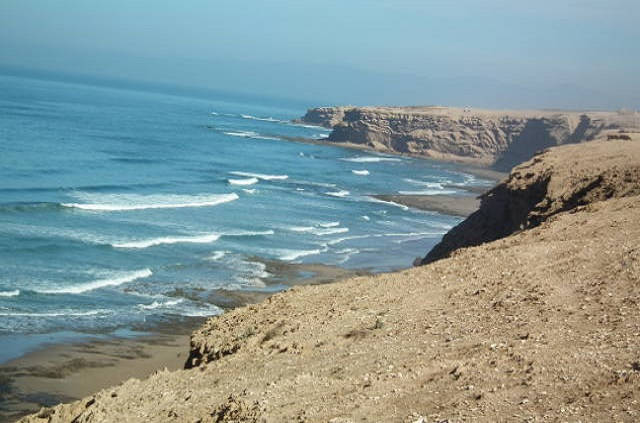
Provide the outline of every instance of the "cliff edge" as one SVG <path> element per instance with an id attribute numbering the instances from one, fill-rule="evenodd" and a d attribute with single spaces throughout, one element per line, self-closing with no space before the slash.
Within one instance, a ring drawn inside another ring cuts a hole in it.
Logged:
<path id="1" fill-rule="evenodd" d="M 638 142 L 624 141 L 600 141 L 582 145 L 570 145 L 539 153 L 532 159 L 514 168 L 506 180 L 481 196 L 480 208 L 461 223 L 447 233 L 421 262 L 426 264 L 450 255 L 455 250 L 488 242 L 505 237 L 513 233 L 535 227 L 557 214 L 600 201 L 615 198 L 640 195 L 640 151 Z"/>
<path id="2" fill-rule="evenodd" d="M 515 165 L 529 159 L 536 151 L 554 146 L 591 140 L 608 136 L 625 138 L 626 132 L 637 132 L 640 128 L 640 114 L 632 111 L 608 112 L 537 111 L 508 111 L 438 107 L 325 107 L 310 109 L 300 121 L 334 129 L 326 141 L 337 143 L 347 143 L 366 147 L 380 152 L 409 154 L 439 159 L 492 167 L 501 171 L 508 171 Z"/>

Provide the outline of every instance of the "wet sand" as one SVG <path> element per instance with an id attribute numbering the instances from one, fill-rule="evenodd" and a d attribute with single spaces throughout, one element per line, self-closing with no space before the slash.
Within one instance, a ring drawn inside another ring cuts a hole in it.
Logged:
<path id="1" fill-rule="evenodd" d="M 449 215 L 465 217 L 476 211 L 479 207 L 480 201 L 477 197 L 473 196 L 449 195 L 405 195 L 396 194 L 392 195 L 377 195 L 373 197 L 383 201 L 388 201 L 423 210 L 436 212 Z"/>

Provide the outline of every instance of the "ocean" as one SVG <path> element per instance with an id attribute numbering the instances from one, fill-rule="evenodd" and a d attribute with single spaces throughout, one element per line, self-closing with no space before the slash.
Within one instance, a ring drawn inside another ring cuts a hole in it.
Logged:
<path id="1" fill-rule="evenodd" d="M 404 157 L 389 156 L 326 146 L 287 141 L 292 138 L 325 139 L 328 129 L 291 123 L 306 111 L 295 102 L 248 100 L 242 96 L 223 95 L 201 98 L 8 76 L 0 76 L 0 331 L 0 363 L 46 343 L 104 334 L 128 335 L 140 327 L 182 317 L 216 315 L 222 310 L 209 301 L 212 290 L 276 291 L 287 287 L 266 270 L 265 259 L 289 263 L 319 263 L 379 273 L 409 267 L 415 257 L 422 256 L 461 219 L 378 201 L 371 195 L 405 192 L 432 194 L 463 192 L 449 185 L 487 185 L 452 165 Z"/>

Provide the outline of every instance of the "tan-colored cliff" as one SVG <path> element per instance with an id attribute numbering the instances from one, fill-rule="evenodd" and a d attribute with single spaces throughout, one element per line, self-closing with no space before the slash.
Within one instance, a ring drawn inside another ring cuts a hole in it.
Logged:
<path id="1" fill-rule="evenodd" d="M 191 369 L 174 372 L 162 371 L 145 380 L 132 380 L 79 401 L 49 408 L 25 418 L 24 422 L 332 422 L 541 421 L 603 421 L 632 422 L 640 420 L 640 247 L 640 198 L 636 171 L 640 166 L 640 142 L 596 142 L 555 148 L 515 171 L 506 184 L 523 197 L 543 199 L 523 208 L 539 222 L 532 228 L 524 218 L 524 230 L 479 246 L 458 249 L 444 259 L 402 272 L 350 279 L 330 285 L 298 287 L 275 295 L 261 304 L 243 307 L 211 319 L 191 336 Z"/>
<path id="2" fill-rule="evenodd" d="M 334 128 L 327 141 L 361 145 L 381 152 L 410 154 L 439 159 L 471 163 L 478 165 L 490 165 L 499 170 L 508 170 L 513 166 L 530 158 L 536 151 L 554 146 L 591 140 L 609 135 L 618 135 L 622 132 L 637 131 L 640 126 L 640 114 L 633 112 L 510 111 L 433 107 L 327 107 L 310 109 L 301 120 L 305 122 Z"/>
<path id="3" fill-rule="evenodd" d="M 582 145 L 568 145 L 561 149 L 541 152 L 530 160 L 514 168 L 506 180 L 481 196 L 480 208 L 444 236 L 442 241 L 429 252 L 422 263 L 425 264 L 446 257 L 459 248 L 473 246 L 505 237 L 513 233 L 535 227 L 560 213 L 599 201 L 621 197 L 640 195 L 640 148 L 635 148 L 640 142 L 624 141 L 592 142 L 587 149 Z"/>

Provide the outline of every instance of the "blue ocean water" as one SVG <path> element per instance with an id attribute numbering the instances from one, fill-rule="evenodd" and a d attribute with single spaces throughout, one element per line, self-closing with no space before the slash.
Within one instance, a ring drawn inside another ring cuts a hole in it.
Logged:
<path id="1" fill-rule="evenodd" d="M 141 322 L 172 316 L 207 316 L 221 311 L 205 300 L 213 289 L 274 290 L 282 286 L 266 283 L 270 276 L 260 258 L 307 263 L 321 263 L 381 272 L 410 266 L 413 258 L 424 255 L 459 218 L 419 211 L 373 199 L 372 194 L 406 192 L 439 193 L 454 192 L 447 184 L 480 185 L 486 183 L 445 164 L 288 141 L 281 137 L 325 138 L 329 132 L 323 128 L 291 124 L 291 120 L 305 113 L 298 105 L 272 101 L 267 105 L 231 97 L 207 99 L 5 76 L 0 76 L 0 344 L 39 339 L 48 334 L 123 331 Z M 10 358 L 0 352 L 0 361 Z"/>

